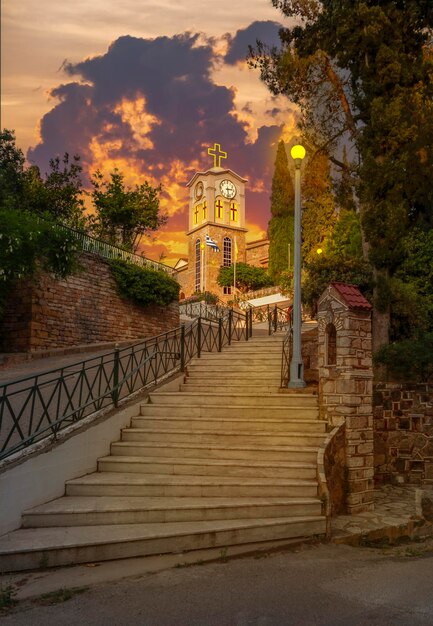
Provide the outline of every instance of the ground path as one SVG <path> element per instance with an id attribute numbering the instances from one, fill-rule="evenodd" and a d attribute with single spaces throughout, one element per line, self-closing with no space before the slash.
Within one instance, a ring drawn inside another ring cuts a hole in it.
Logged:
<path id="1" fill-rule="evenodd" d="M 433 623 L 433 580 L 431 574 L 433 567 L 433 544 L 432 540 L 419 544 L 413 543 L 387 549 L 357 548 L 340 545 L 302 545 L 289 551 L 239 559 L 186 567 L 179 567 L 111 583 L 98 584 L 60 604 L 45 606 L 42 599 L 22 601 L 10 614 L 2 616 L 2 626 L 26 626 L 42 624 L 46 626 L 74 626 L 82 623 L 97 626 L 334 626 L 426 626 Z"/>

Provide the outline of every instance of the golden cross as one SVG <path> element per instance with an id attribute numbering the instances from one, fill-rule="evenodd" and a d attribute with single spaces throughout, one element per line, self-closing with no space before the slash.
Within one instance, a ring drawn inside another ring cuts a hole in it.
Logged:
<path id="1" fill-rule="evenodd" d="M 214 167 L 220 167 L 220 163 L 222 159 L 226 159 L 227 157 L 227 152 L 221 150 L 220 144 L 215 143 L 213 148 L 208 148 L 208 154 L 214 157 Z"/>

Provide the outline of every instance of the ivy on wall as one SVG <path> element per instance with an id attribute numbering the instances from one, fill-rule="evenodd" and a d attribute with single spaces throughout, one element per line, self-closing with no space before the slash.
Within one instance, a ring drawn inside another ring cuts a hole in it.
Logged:
<path id="1" fill-rule="evenodd" d="M 148 268 L 142 268 L 131 264 L 126 261 L 120 260 L 113 260 L 109 262 L 111 270 L 116 282 L 119 294 L 123 297 L 131 300 L 137 304 L 144 306 L 155 305 L 165 306 L 178 299 L 180 286 L 176 280 L 168 275 L 164 272 Z"/>

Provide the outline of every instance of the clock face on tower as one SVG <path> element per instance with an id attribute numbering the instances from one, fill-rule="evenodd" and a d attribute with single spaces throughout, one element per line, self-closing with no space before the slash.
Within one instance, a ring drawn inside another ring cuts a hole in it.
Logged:
<path id="1" fill-rule="evenodd" d="M 195 195 L 196 199 L 200 199 L 203 196 L 204 188 L 202 181 L 198 182 L 195 188 Z"/>
<path id="2" fill-rule="evenodd" d="M 236 187 L 231 181 L 227 180 L 223 180 L 220 184 L 220 188 L 222 195 L 226 198 L 230 199 L 235 197 L 236 193 Z"/>

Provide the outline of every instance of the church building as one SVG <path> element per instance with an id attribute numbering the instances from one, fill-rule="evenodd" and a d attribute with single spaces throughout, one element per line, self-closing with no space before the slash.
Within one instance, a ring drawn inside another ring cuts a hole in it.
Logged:
<path id="1" fill-rule="evenodd" d="M 230 169 L 220 167 L 221 160 L 227 158 L 227 152 L 221 151 L 220 144 L 215 144 L 213 149 L 208 149 L 208 153 L 214 157 L 214 166 L 206 171 L 196 173 L 188 183 L 189 195 L 188 230 L 186 234 L 188 239 L 188 259 L 180 259 L 175 267 L 178 271 L 178 277 L 181 287 L 181 298 L 190 296 L 195 293 L 207 291 L 217 295 L 222 300 L 230 300 L 233 296 L 232 287 L 220 287 L 216 281 L 221 266 L 230 266 L 234 263 L 244 262 L 267 268 L 269 240 L 262 240 L 246 243 L 246 235 L 248 231 L 245 225 L 245 188 L 247 180 Z"/>

